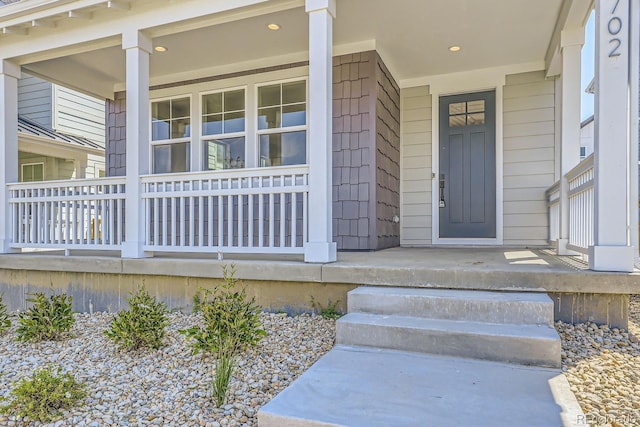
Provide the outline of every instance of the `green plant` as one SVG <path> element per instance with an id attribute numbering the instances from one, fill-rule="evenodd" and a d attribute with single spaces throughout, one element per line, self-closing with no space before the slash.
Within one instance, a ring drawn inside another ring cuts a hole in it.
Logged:
<path id="1" fill-rule="evenodd" d="M 216 357 L 216 363 L 214 380 L 212 386 L 215 399 L 218 407 L 224 403 L 235 363 L 235 356 L 251 346 L 255 346 L 266 333 L 262 328 L 260 321 L 260 308 L 255 302 L 255 298 L 249 299 L 246 294 L 246 288 L 238 286 L 238 282 L 235 278 L 235 266 L 223 266 L 223 282 L 212 289 L 202 289 L 199 293 L 199 309 L 204 322 L 204 326 L 194 326 L 188 329 L 179 331 L 192 341 L 194 353 L 201 351 L 214 353 Z"/>
<path id="2" fill-rule="evenodd" d="M 22 379 L 10 393 L 12 400 L 5 405 L 0 406 L 0 412 L 7 415 L 15 414 L 20 417 L 25 417 L 43 422 L 48 422 L 54 419 L 61 410 L 69 409 L 79 400 L 86 396 L 83 384 L 78 383 L 70 373 L 62 373 L 61 368 L 54 369 L 48 366 L 36 371 L 32 377 Z M 6 398 L 0 398 L 0 400 L 9 400 Z"/>
<path id="3" fill-rule="evenodd" d="M 202 299 L 201 294 L 198 290 L 194 295 L 192 299 L 193 306 L 192 311 L 193 314 L 196 314 L 201 311 Z"/>
<path id="4" fill-rule="evenodd" d="M 196 354 L 201 350 L 214 353 L 228 347 L 231 354 L 236 354 L 258 343 L 266 333 L 261 327 L 259 316 L 260 308 L 255 302 L 255 298 L 248 299 L 245 286 L 236 291 L 238 280 L 234 278 L 236 266 L 223 266 L 223 282 L 212 289 L 203 289 L 199 292 L 200 296 L 199 308 L 204 321 L 204 327 L 196 326 L 180 331 L 189 339 L 193 340 L 192 345 Z"/>
<path id="5" fill-rule="evenodd" d="M 324 307 L 314 299 L 313 295 L 311 298 L 311 304 L 313 308 L 316 313 L 321 315 L 324 319 L 332 319 L 334 320 L 339 318 L 343 315 L 337 308 L 337 307 L 341 300 L 337 300 L 332 303 L 329 299 L 327 305 L 328 306 Z"/>
<path id="6" fill-rule="evenodd" d="M 36 293 L 26 300 L 32 304 L 26 311 L 19 314 L 18 319 L 19 326 L 16 331 L 17 335 L 19 341 L 31 341 L 54 340 L 61 339 L 64 334 L 70 330 L 75 321 L 72 311 L 72 297 L 65 294 L 52 295 L 48 298 L 42 293 Z"/>
<path id="7" fill-rule="evenodd" d="M 128 298 L 129 310 L 119 312 L 112 320 L 109 329 L 105 331 L 105 335 L 115 342 L 118 347 L 127 350 L 136 350 L 145 347 L 155 349 L 159 348 L 165 335 L 165 328 L 169 323 L 167 315 L 168 311 L 166 306 L 163 302 L 159 302 L 147 292 L 144 286 L 140 286 L 137 292 Z"/>
<path id="8" fill-rule="evenodd" d="M 0 335 L 1 335 L 11 326 L 11 322 L 9 314 L 8 314 L 6 305 L 3 302 L 2 295 L 0 295 Z"/>

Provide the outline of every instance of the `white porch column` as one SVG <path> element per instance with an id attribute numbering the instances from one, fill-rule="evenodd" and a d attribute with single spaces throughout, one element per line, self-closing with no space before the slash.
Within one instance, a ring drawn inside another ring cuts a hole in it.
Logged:
<path id="1" fill-rule="evenodd" d="M 638 144 L 636 135 L 631 142 L 630 112 L 630 79 L 638 79 L 637 75 L 631 76 L 629 70 L 630 54 L 637 56 L 638 52 L 630 52 L 631 17 L 629 0 L 596 0 L 596 58 L 595 79 L 596 83 L 595 104 L 595 215 L 594 246 L 589 248 L 589 266 L 592 270 L 629 272 L 633 270 L 635 250 L 631 244 L 630 209 L 638 209 L 637 200 L 630 200 L 631 186 L 630 179 L 638 180 L 638 176 L 630 176 L 630 143 Z"/>
<path id="2" fill-rule="evenodd" d="M 578 28 L 569 30 L 563 30 L 561 34 L 562 62 L 561 124 L 560 181 L 560 219 L 559 238 L 557 248 L 558 255 L 573 255 L 576 253 L 566 249 L 569 242 L 569 214 L 568 183 L 563 177 L 580 162 L 581 91 L 581 50 L 584 43 L 584 28 Z"/>
<path id="3" fill-rule="evenodd" d="M 306 10 L 309 15 L 309 165 L 308 241 L 304 244 L 305 262 L 334 262 L 337 256 L 336 244 L 332 240 L 332 94 L 332 64 L 333 20 L 336 15 L 336 0 L 306 0 Z"/>
<path id="4" fill-rule="evenodd" d="M 140 258 L 153 255 L 143 251 L 145 232 L 144 207 L 141 200 L 141 189 L 140 176 L 149 173 L 149 143 L 150 139 L 149 130 L 149 56 L 152 49 L 152 43 L 150 39 L 138 30 L 123 34 L 122 46 L 126 53 L 126 205 L 125 228 L 125 240 L 122 252 L 122 256 L 126 258 Z"/>
<path id="5" fill-rule="evenodd" d="M 12 217 L 9 205 L 9 194 L 6 184 L 18 182 L 18 104 L 17 97 L 18 89 L 17 83 L 21 73 L 20 66 L 6 60 L 0 60 L 0 157 L 4 163 L 0 173 L 0 253 L 16 252 L 10 246 L 12 239 Z"/>

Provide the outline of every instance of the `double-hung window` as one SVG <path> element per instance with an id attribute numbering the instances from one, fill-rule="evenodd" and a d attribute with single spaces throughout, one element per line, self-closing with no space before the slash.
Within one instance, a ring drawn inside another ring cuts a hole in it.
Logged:
<path id="1" fill-rule="evenodd" d="M 190 170 L 190 147 L 191 125 L 191 98 L 187 96 L 170 98 L 151 102 L 152 130 L 152 153 L 153 173 L 168 173 L 185 172 Z"/>
<path id="2" fill-rule="evenodd" d="M 203 94 L 201 98 L 202 126 L 202 141 L 204 146 L 205 170 L 213 170 L 245 168 L 245 89 L 234 89 L 221 92 Z"/>
<path id="3" fill-rule="evenodd" d="M 257 132 L 259 148 L 259 166 L 277 166 L 305 164 L 307 160 L 307 96 L 306 79 L 297 81 L 266 85 L 258 87 L 258 121 Z"/>
<path id="4" fill-rule="evenodd" d="M 22 182 L 29 182 L 44 181 L 44 165 L 43 161 L 38 163 L 27 163 L 22 165 Z"/>

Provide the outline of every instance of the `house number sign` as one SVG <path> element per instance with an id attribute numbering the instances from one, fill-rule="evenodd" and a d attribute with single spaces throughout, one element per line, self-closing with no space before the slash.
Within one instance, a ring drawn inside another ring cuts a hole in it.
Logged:
<path id="1" fill-rule="evenodd" d="M 627 1 L 613 0 L 606 26 L 609 39 L 610 50 L 608 54 L 609 59 L 621 56 L 622 50 L 624 31 L 626 27 L 624 20 L 626 19 L 624 4 Z"/>

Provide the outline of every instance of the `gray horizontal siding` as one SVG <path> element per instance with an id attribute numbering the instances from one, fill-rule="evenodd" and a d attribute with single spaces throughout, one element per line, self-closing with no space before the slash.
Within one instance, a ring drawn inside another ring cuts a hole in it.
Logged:
<path id="1" fill-rule="evenodd" d="M 18 114 L 49 128 L 52 128 L 52 84 L 43 80 L 25 74 L 18 82 Z"/>
<path id="2" fill-rule="evenodd" d="M 81 93 L 56 85 L 54 88 L 55 127 L 57 131 L 82 136 L 104 146 L 105 142 L 105 105 L 104 101 L 96 98 L 90 97 Z"/>

